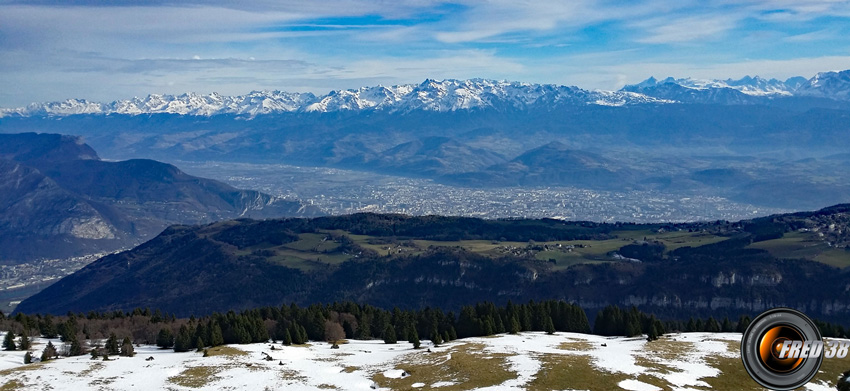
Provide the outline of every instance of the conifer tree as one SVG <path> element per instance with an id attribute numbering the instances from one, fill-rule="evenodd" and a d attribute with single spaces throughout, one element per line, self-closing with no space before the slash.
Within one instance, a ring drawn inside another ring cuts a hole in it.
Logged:
<path id="1" fill-rule="evenodd" d="M 287 328 L 284 332 L 283 337 L 283 344 L 286 345 L 292 345 L 293 341 L 292 337 L 288 329 Z"/>
<path id="2" fill-rule="evenodd" d="M 485 336 L 489 336 L 494 334 L 492 318 L 488 318 L 481 322 L 481 335 Z"/>
<path id="3" fill-rule="evenodd" d="M 510 334 L 518 334 L 520 331 L 520 324 L 517 316 L 513 316 L 515 317 L 512 317 L 511 322 Z"/>
<path id="4" fill-rule="evenodd" d="M 658 339 L 658 332 L 655 326 L 655 325 L 654 321 L 651 325 L 650 323 L 649 329 L 647 333 L 647 341 L 653 341 Z"/>
<path id="5" fill-rule="evenodd" d="M 47 338 L 54 338 L 57 336 L 57 332 L 56 327 L 53 321 L 53 315 L 47 314 L 39 323 L 39 328 L 41 335 Z"/>
<path id="6" fill-rule="evenodd" d="M 61 342 L 71 342 L 76 336 L 78 332 L 76 317 L 70 316 L 62 325 L 61 329 L 59 330 L 60 338 Z"/>
<path id="7" fill-rule="evenodd" d="M 129 337 L 125 337 L 122 342 L 121 348 L 119 354 L 122 356 L 129 357 L 133 357 L 135 354 L 134 347 Z"/>
<path id="8" fill-rule="evenodd" d="M 305 327 L 299 325 L 298 329 L 299 329 L 300 336 L 301 340 L 301 344 L 305 344 L 309 341 L 309 337 Z"/>
<path id="9" fill-rule="evenodd" d="M 653 324 L 656 330 L 657 335 L 660 336 L 666 333 L 666 329 L 664 325 L 661 321 L 656 319 L 654 323 Z"/>
<path id="10" fill-rule="evenodd" d="M 512 334 L 519 334 L 520 329 L 518 316 L 514 315 L 511 319 L 511 329 L 508 331 Z"/>
<path id="11" fill-rule="evenodd" d="M 685 330 L 687 332 L 694 332 L 698 331 L 696 323 L 693 317 L 691 317 L 687 323 Z"/>
<path id="12" fill-rule="evenodd" d="M 507 331 L 500 315 L 496 315 L 495 318 L 496 323 L 495 324 L 495 328 L 494 330 L 496 334 L 501 334 L 506 332 Z"/>
<path id="13" fill-rule="evenodd" d="M 177 335 L 174 340 L 174 352 L 184 352 L 189 351 L 192 347 L 191 333 L 188 328 L 185 324 L 180 327 Z"/>
<path id="14" fill-rule="evenodd" d="M 31 347 L 31 342 L 27 332 L 26 327 L 21 335 L 18 345 L 18 349 L 21 350 L 27 350 Z"/>
<path id="15" fill-rule="evenodd" d="M 195 329 L 194 338 L 197 347 L 197 340 L 200 339 L 202 343 L 201 344 L 203 348 L 207 346 L 206 342 L 209 340 L 209 332 L 203 322 L 199 322 L 198 326 Z"/>
<path id="16" fill-rule="evenodd" d="M 81 355 L 85 353 L 83 348 L 78 339 L 76 335 L 75 335 L 71 337 L 69 350 L 68 351 L 69 356 L 77 356 Z"/>
<path id="17" fill-rule="evenodd" d="M 224 344 L 224 341 L 221 328 L 217 322 L 213 324 L 210 334 L 210 346 L 219 346 Z"/>
<path id="18" fill-rule="evenodd" d="M 371 320 L 372 318 L 370 314 L 364 313 L 361 318 L 358 324 L 357 332 L 355 338 L 363 340 L 367 340 L 372 338 L 371 331 Z"/>
<path id="19" fill-rule="evenodd" d="M 17 349 L 16 342 L 15 344 L 14 338 L 14 334 L 12 331 L 8 331 L 5 336 L 4 338 L 3 345 L 3 349 L 7 351 L 13 351 Z"/>
<path id="20" fill-rule="evenodd" d="M 432 342 L 435 347 L 440 345 L 443 341 L 441 336 L 440 333 L 435 330 L 432 334 L 431 339 Z"/>
<path id="21" fill-rule="evenodd" d="M 626 330 L 625 335 L 629 337 L 640 335 L 642 332 L 639 320 L 628 314 L 626 321 L 625 330 Z"/>
<path id="22" fill-rule="evenodd" d="M 555 333 L 555 329 L 553 321 L 551 317 L 547 316 L 545 321 L 544 330 L 547 334 L 551 335 Z"/>
<path id="23" fill-rule="evenodd" d="M 105 346 L 106 354 L 111 355 L 119 355 L 119 345 L 115 333 L 111 333 L 110 337 L 107 340 Z"/>
<path id="24" fill-rule="evenodd" d="M 734 331 L 734 329 L 731 322 L 728 317 L 724 317 L 724 318 L 721 324 L 721 331 L 724 332 L 730 332 Z"/>
<path id="25" fill-rule="evenodd" d="M 716 320 L 712 317 L 709 317 L 709 318 L 706 322 L 704 327 L 705 331 L 710 332 L 719 332 L 720 330 L 720 326 Z"/>
<path id="26" fill-rule="evenodd" d="M 397 338 L 395 328 L 390 324 L 388 324 L 384 331 L 384 343 L 389 344 L 393 344 L 397 343 Z"/>
<path id="27" fill-rule="evenodd" d="M 421 343 L 419 339 L 418 332 L 417 332 L 415 327 L 411 327 L 409 332 L 408 335 L 408 343 L 409 341 L 413 345 L 414 349 L 419 349 Z"/>
<path id="28" fill-rule="evenodd" d="M 47 345 L 42 352 L 41 359 L 42 362 L 45 362 L 56 357 L 58 355 L 56 350 L 53 344 L 49 341 Z"/>
<path id="29" fill-rule="evenodd" d="M 197 337 L 194 345 L 196 349 L 197 352 L 200 352 L 204 350 L 205 346 L 204 340 L 200 337 Z"/>
<path id="30" fill-rule="evenodd" d="M 168 348 L 173 346 L 174 342 L 174 338 L 170 328 L 168 327 L 162 327 L 159 332 L 156 339 L 156 345 L 161 348 Z"/>
<path id="31" fill-rule="evenodd" d="M 292 338 L 292 343 L 298 345 L 298 344 L 302 344 L 305 342 L 302 338 L 300 330 L 297 324 L 293 323 L 290 326 L 290 330 L 291 330 L 290 334 Z"/>
<path id="32" fill-rule="evenodd" d="M 530 310 L 528 305 L 522 305 L 519 307 L 520 315 L 520 323 L 523 331 L 529 331 L 533 330 L 532 319 L 532 311 Z"/>

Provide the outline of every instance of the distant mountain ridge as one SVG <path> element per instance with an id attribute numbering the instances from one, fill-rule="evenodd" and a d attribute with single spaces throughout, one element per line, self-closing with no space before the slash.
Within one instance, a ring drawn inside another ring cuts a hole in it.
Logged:
<path id="1" fill-rule="evenodd" d="M 315 215 L 316 211 L 292 201 L 283 200 L 255 191 L 239 190 L 220 182 L 188 175 L 171 165 L 143 158 L 116 162 L 102 161 L 94 150 L 77 137 L 52 134 L 0 134 L 0 264 L 13 264 L 41 258 L 61 258 L 117 249 L 133 244 L 157 234 L 168 225 L 176 223 L 197 223 L 236 217 L 274 217 L 300 215 Z"/>
<path id="2" fill-rule="evenodd" d="M 386 87 L 381 85 L 347 90 L 334 90 L 325 95 L 276 91 L 254 91 L 244 95 L 226 96 L 215 93 L 207 94 L 186 93 L 180 95 L 156 94 L 108 103 L 93 102 L 82 99 L 70 99 L 58 102 L 33 103 L 25 107 L 0 109 L 0 117 L 17 116 L 65 116 L 83 114 L 107 115 L 112 114 L 134 115 L 164 113 L 198 116 L 229 114 L 251 117 L 264 114 L 302 112 L 335 112 L 376 110 L 397 113 L 416 111 L 431 111 L 442 112 L 481 109 L 526 109 L 533 106 L 554 107 L 561 105 L 583 105 L 624 106 L 646 104 L 687 103 L 703 103 L 704 99 L 693 99 L 692 94 L 671 94 L 662 87 L 673 84 L 690 90 L 735 92 L 752 97 L 815 97 L 843 101 L 850 101 L 850 70 L 838 72 L 822 72 L 809 79 L 797 76 L 783 81 L 748 76 L 738 80 L 703 80 L 688 78 L 658 80 L 652 77 L 638 84 L 628 85 L 617 91 L 585 90 L 580 87 L 477 79 L 462 80 L 448 79 L 440 81 L 428 79 L 419 84 L 408 84 Z"/>
<path id="3" fill-rule="evenodd" d="M 850 101 L 850 70 L 821 72 L 809 79 L 798 76 L 789 78 L 784 81 L 747 76 L 737 80 L 730 79 L 724 80 L 711 79 L 677 78 L 670 77 L 660 80 L 653 77 L 636 84 L 624 86 L 620 91 L 633 92 L 660 99 L 672 100 L 683 103 L 713 103 L 734 104 L 763 103 L 763 98 L 802 97 L 822 98 L 839 101 Z"/>
<path id="4" fill-rule="evenodd" d="M 293 93 L 278 91 L 254 91 L 246 95 L 234 96 L 225 96 L 214 93 L 207 95 L 188 93 L 180 95 L 150 95 L 145 98 L 136 98 L 108 103 L 101 103 L 72 98 L 62 102 L 35 103 L 23 108 L 0 109 L 0 116 L 63 116 L 81 114 L 123 114 L 130 115 L 164 113 L 203 116 L 230 114 L 250 116 L 286 112 L 327 112 L 381 110 L 390 112 L 431 111 L 439 112 L 488 108 L 507 108 L 522 109 L 535 104 L 591 104 L 613 106 L 647 103 L 665 103 L 665 101 L 625 91 L 589 91 L 574 87 L 489 80 L 483 79 L 459 80 L 450 79 L 439 81 L 429 79 L 420 84 L 365 87 L 354 90 L 335 90 L 323 96 L 316 96 L 311 93 Z"/>

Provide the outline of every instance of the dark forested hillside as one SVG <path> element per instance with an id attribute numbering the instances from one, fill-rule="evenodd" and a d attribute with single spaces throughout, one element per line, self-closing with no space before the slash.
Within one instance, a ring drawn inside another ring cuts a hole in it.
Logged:
<path id="1" fill-rule="evenodd" d="M 497 302 L 557 299 L 574 302 L 591 311 L 610 305 L 632 306 L 670 318 L 751 315 L 773 306 L 796 307 L 822 319 L 850 320 L 845 268 L 849 264 L 847 206 L 836 206 L 821 211 L 777 216 L 739 222 L 721 222 L 666 225 L 601 224 L 547 220 L 484 220 L 465 218 L 364 214 L 310 219 L 240 220 L 193 227 L 177 226 L 133 250 L 103 258 L 21 303 L 17 311 L 63 313 L 68 311 L 121 310 L 147 306 L 185 315 L 294 302 L 303 304 L 351 300 L 387 308 L 423 308 L 429 305 L 451 310 L 480 300 Z"/>

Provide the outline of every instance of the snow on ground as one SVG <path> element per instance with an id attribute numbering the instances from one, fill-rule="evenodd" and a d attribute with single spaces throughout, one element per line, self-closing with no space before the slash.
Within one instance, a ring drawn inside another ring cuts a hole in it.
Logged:
<path id="1" fill-rule="evenodd" d="M 673 390 L 689 390 L 710 388 L 705 380 L 722 374 L 705 359 L 711 357 L 738 358 L 738 352 L 733 346 L 740 341 L 740 333 L 702 333 L 668 334 L 659 341 L 647 343 L 643 338 L 605 337 L 571 333 L 547 334 L 536 332 L 465 339 L 435 347 L 425 340 L 422 349 L 414 350 L 409 343 L 389 345 L 379 341 L 351 341 L 333 350 L 327 343 L 315 342 L 307 346 L 284 346 L 277 344 L 230 345 L 228 351 L 236 354 L 205 357 L 196 352 L 176 353 L 151 346 L 138 346 L 135 358 L 112 357 L 111 361 L 91 360 L 88 355 L 23 366 L 24 351 L 0 351 L 0 389 L 10 383 L 24 389 L 81 390 L 89 389 L 108 390 L 195 390 L 315 390 L 319 389 L 362 390 L 382 389 L 372 378 L 410 379 L 412 388 L 432 389 L 463 384 L 463 379 L 422 379 L 414 370 L 409 373 L 397 366 L 404 362 L 406 368 L 420 355 L 430 355 L 439 363 L 453 359 L 451 353 L 471 344 L 484 346 L 481 356 L 506 355 L 505 368 L 517 376 L 497 385 L 480 390 L 524 390 L 543 368 L 541 359 L 550 355 L 575 355 L 587 357 L 599 376 L 618 375 L 625 379 L 616 383 L 622 390 L 655 391 L 663 389 L 644 381 L 647 375 L 667 382 Z M 32 354 L 38 358 L 47 340 L 35 338 Z M 811 383 L 806 387 L 811 391 L 832 389 L 825 383 Z M 63 345 L 57 340 L 51 340 L 58 348 Z M 659 370 L 656 364 L 661 364 L 666 370 Z M 740 381 L 752 382 L 748 377 Z"/>
<path id="2" fill-rule="evenodd" d="M 618 385 L 623 389 L 633 391 L 660 391 L 661 388 L 636 380 L 630 379 L 621 381 Z"/>

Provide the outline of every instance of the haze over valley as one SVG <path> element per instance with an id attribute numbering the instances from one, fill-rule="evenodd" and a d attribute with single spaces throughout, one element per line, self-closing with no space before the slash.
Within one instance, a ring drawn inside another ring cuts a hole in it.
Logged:
<path id="1" fill-rule="evenodd" d="M 659 391 L 800 389 L 850 391 L 850 366 L 839 358 L 850 343 L 850 4 L 829 0 L 700 2 L 575 0 L 571 1 L 203 1 L 0 0 L 0 390 L 383 390 L 528 390 Z M 837 355 L 784 360 L 784 347 L 801 354 L 820 340 Z M 782 389 L 773 377 L 795 383 Z"/>

